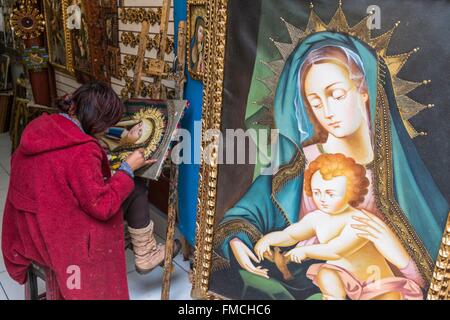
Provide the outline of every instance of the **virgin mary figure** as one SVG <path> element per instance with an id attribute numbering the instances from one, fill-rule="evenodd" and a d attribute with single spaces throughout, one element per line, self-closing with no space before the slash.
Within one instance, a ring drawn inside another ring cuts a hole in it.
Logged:
<path id="1" fill-rule="evenodd" d="M 135 113 L 130 117 L 126 117 L 115 126 L 108 129 L 103 136 L 100 137 L 99 141 L 107 152 L 109 156 L 110 165 L 113 170 L 117 169 L 130 153 L 137 149 L 143 148 L 144 152 L 145 158 L 150 158 L 156 151 L 160 145 L 163 138 L 166 127 L 166 117 L 161 110 L 152 107 L 143 109 Z"/>
<path id="2" fill-rule="evenodd" d="M 203 17 L 199 16 L 195 19 L 194 35 L 191 41 L 190 47 L 191 51 L 191 57 L 190 62 L 192 71 L 199 75 L 203 75 L 205 67 L 204 54 L 204 45 L 205 31 L 206 33 L 205 26 L 205 22 Z"/>
<path id="3" fill-rule="evenodd" d="M 273 265 L 257 258 L 253 251 L 254 244 L 265 234 L 281 230 L 299 221 L 307 214 L 317 209 L 303 189 L 303 174 L 306 165 L 324 153 L 340 153 L 365 166 L 370 185 L 368 193 L 358 208 L 367 213 L 367 220 L 355 226 L 381 253 L 389 264 L 395 277 L 413 281 L 425 294 L 431 276 L 449 209 L 448 205 L 419 156 L 406 130 L 397 105 L 390 74 L 382 57 L 360 40 L 343 33 L 325 31 L 310 35 L 301 42 L 287 60 L 279 80 L 274 102 L 274 116 L 279 135 L 277 150 L 278 171 L 270 175 L 259 175 L 245 194 L 226 214 L 215 232 L 212 278 L 210 290 L 223 293 L 235 298 L 248 298 L 252 289 L 251 298 L 284 298 L 307 299 L 315 296 L 319 291 L 305 273 L 313 260 L 288 266 L 295 278 L 287 282 Z M 401 293 L 404 299 L 408 294 L 408 288 L 392 287 L 388 290 Z M 362 280 L 355 284 L 363 292 L 365 284 Z M 387 290 L 380 288 L 379 297 Z M 215 289 L 214 284 L 220 284 L 220 289 Z"/>

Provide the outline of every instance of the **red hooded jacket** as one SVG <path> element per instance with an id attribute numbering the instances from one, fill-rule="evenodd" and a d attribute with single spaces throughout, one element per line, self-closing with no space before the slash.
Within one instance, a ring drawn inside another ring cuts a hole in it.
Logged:
<path id="1" fill-rule="evenodd" d="M 119 171 L 112 176 L 106 154 L 94 138 L 85 134 L 74 123 L 60 115 L 44 115 L 29 124 L 23 134 L 20 146 L 12 156 L 10 181 L 3 219 L 2 250 L 7 270 L 11 277 L 22 284 L 26 282 L 27 270 L 31 262 L 48 267 L 55 272 L 61 293 L 65 299 L 129 299 L 126 274 L 126 264 L 124 248 L 124 230 L 121 205 L 134 188 L 134 181 L 126 173 Z"/>

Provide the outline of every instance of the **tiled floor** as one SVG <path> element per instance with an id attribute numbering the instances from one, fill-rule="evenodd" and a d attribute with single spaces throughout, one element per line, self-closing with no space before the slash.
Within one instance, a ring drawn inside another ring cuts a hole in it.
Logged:
<path id="1" fill-rule="evenodd" d="M 127 250 L 127 261 L 128 283 L 130 295 L 132 300 L 153 300 L 160 299 L 163 268 L 157 268 L 149 274 L 143 276 L 138 274 L 134 269 L 133 253 Z M 189 263 L 183 261 L 182 256 L 178 255 L 175 259 L 174 270 L 172 276 L 171 295 L 171 299 L 178 300 L 186 300 L 190 299 L 191 285 L 188 278 L 188 273 Z M 8 134 L 0 134 L 0 220 L 2 222 L 4 205 L 8 188 L 10 168 L 10 142 Z M 3 261 L 3 257 L 0 253 L 0 300 L 24 300 L 24 288 L 11 279 L 5 269 Z M 163 242 L 160 236 L 158 241 Z M 2 227 L 0 222 L 0 233 Z M 42 282 L 39 287 L 43 287 Z"/>

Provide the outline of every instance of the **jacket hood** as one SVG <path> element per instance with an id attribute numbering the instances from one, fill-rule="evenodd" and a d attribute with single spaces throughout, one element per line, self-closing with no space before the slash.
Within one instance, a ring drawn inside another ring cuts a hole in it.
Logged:
<path id="1" fill-rule="evenodd" d="M 94 138 L 86 134 L 75 124 L 59 114 L 55 114 L 51 115 L 44 115 L 31 122 L 26 128 L 21 139 L 20 146 L 25 155 L 34 155 L 68 148 L 82 144 L 93 142 L 97 143 Z"/>

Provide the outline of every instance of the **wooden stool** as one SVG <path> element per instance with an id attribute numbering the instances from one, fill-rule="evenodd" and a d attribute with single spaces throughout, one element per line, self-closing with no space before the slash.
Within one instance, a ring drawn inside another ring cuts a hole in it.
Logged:
<path id="1" fill-rule="evenodd" d="M 37 266 L 36 264 L 32 264 L 28 271 L 28 280 L 25 286 L 25 300 L 63 300 L 63 299 L 60 293 L 58 284 L 56 280 L 56 274 L 51 270 L 49 268 Z M 38 277 L 45 282 L 45 287 L 46 292 L 39 294 L 38 289 Z"/>

